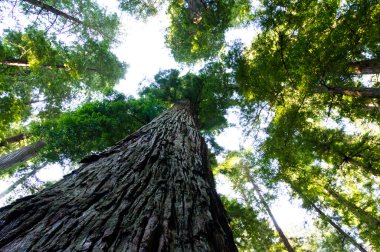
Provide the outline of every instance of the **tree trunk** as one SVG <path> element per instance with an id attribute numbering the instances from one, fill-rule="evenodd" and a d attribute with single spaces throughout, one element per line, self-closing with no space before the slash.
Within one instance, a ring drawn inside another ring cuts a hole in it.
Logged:
<path id="1" fill-rule="evenodd" d="M 370 74 L 376 74 L 380 73 L 380 63 L 379 61 L 375 59 L 370 59 L 372 60 L 365 60 L 361 61 L 353 62 L 349 64 L 349 69 L 350 73 L 359 75 Z"/>
<path id="2" fill-rule="evenodd" d="M 368 226 L 374 230 L 376 230 L 380 229 L 380 220 L 378 219 L 374 216 L 367 212 L 363 209 L 357 206 L 353 203 L 346 199 L 332 188 L 328 186 L 325 187 L 325 192 L 330 195 L 345 208 L 353 214 L 360 220 L 366 223 L 367 223 Z"/>
<path id="3" fill-rule="evenodd" d="M 28 138 L 28 136 L 22 133 L 8 138 L 7 138 L 0 142 L 0 147 L 6 146 L 8 144 L 19 142 L 23 140 Z"/>
<path id="4" fill-rule="evenodd" d="M 34 157 L 36 157 L 39 152 L 46 144 L 44 141 L 41 140 L 34 143 L 20 148 L 8 154 L 4 155 L 0 157 L 0 170 L 3 170 L 8 168 L 18 163 L 26 161 Z"/>
<path id="5" fill-rule="evenodd" d="M 0 209 L 0 251 L 190 251 L 237 251 L 223 206 L 216 192 L 207 154 L 207 146 L 197 129 L 189 103 L 179 103 L 128 137 L 102 153 L 88 157 L 82 160 L 83 165 L 59 182 L 35 195 L 21 199 L 10 205 Z"/>
<path id="6" fill-rule="evenodd" d="M 343 237 L 351 242 L 359 251 L 363 252 L 367 252 L 362 246 L 361 244 L 357 243 L 355 239 L 348 234 L 338 225 L 328 216 L 313 203 L 310 201 L 307 203 L 311 204 L 311 205 L 315 211 L 319 214 L 321 218 L 325 220 L 339 232 Z"/>
<path id="7" fill-rule="evenodd" d="M 248 175 L 250 181 L 252 185 L 254 190 L 259 197 L 260 203 L 263 205 L 275 227 L 284 245 L 289 252 L 293 252 L 295 251 L 289 242 L 287 238 L 281 228 L 278 224 L 273 214 L 272 213 L 270 208 L 263 196 L 262 197 L 261 191 L 257 184 L 255 182 L 252 176 L 247 171 L 247 177 Z"/>
<path id="8" fill-rule="evenodd" d="M 30 66 L 29 62 L 25 60 L 19 60 L 13 59 L 11 60 L 5 60 L 1 62 L 0 61 L 0 65 L 18 67 L 29 68 Z M 53 68 L 65 70 L 69 70 L 69 68 L 65 66 L 60 64 L 55 64 L 57 65 L 43 65 L 40 67 L 51 69 Z M 95 68 L 87 67 L 83 69 L 86 71 L 95 72 L 96 72 L 100 71 L 99 70 Z"/>
<path id="9" fill-rule="evenodd" d="M 20 67 L 29 68 L 30 66 L 29 62 L 25 60 L 17 60 L 13 59 L 15 60 L 5 60 L 1 62 L 0 61 L 0 65 L 9 66 Z M 66 70 L 67 68 L 63 65 L 53 65 L 55 66 L 49 65 L 44 65 L 41 67 L 48 68 L 53 68 L 53 67 L 58 69 L 62 69 Z"/>
<path id="10" fill-rule="evenodd" d="M 354 97 L 373 98 L 380 98 L 380 88 L 376 88 L 356 87 L 327 87 L 327 88 L 320 89 L 320 90 L 316 92 L 328 93 L 336 95 L 336 94 Z"/>
<path id="11" fill-rule="evenodd" d="M 297 190 L 293 185 L 292 188 L 306 204 L 311 205 L 314 210 L 320 215 L 321 219 L 325 220 L 332 226 L 336 229 L 338 233 L 340 233 L 343 237 L 351 242 L 359 251 L 363 252 L 367 252 L 363 247 L 362 245 L 358 243 L 355 239 L 348 234 L 337 224 L 318 207 L 306 196 L 297 188 Z"/>
<path id="12" fill-rule="evenodd" d="M 58 16 L 60 16 L 67 19 L 72 21 L 75 23 L 79 24 L 83 24 L 84 23 L 80 20 L 72 16 L 57 9 L 50 5 L 46 4 L 39 0 L 22 0 L 34 6 L 39 7 L 49 12 L 53 13 Z"/>
<path id="13" fill-rule="evenodd" d="M 28 179 L 36 175 L 37 172 L 46 166 L 46 163 L 42 163 L 37 166 L 32 166 L 32 170 L 26 174 L 24 175 L 16 181 L 4 191 L 0 193 L 0 199 L 1 199 L 7 195 L 15 190 L 19 185 L 23 185 Z"/>

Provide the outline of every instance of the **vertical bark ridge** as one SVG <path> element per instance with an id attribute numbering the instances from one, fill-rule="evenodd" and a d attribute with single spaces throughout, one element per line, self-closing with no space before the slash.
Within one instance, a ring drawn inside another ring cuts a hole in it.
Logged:
<path id="1" fill-rule="evenodd" d="M 100 154 L 91 156 L 83 160 L 83 165 L 59 182 L 36 195 L 19 200 L 7 207 L 0 209 L 0 251 L 19 250 L 42 251 L 237 251 L 227 221 L 226 213 L 216 192 L 207 154 L 207 146 L 199 133 L 189 105 L 185 103 L 180 103 L 114 146 Z"/>

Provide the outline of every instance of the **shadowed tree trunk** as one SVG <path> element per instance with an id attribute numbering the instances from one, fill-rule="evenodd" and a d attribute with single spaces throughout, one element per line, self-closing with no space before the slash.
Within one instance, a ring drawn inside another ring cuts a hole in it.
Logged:
<path id="1" fill-rule="evenodd" d="M 253 189 L 259 197 L 260 202 L 264 207 L 275 227 L 285 247 L 288 252 L 293 252 L 295 251 L 289 242 L 283 231 L 277 222 L 271 210 L 264 197 L 262 196 L 261 191 L 257 184 L 256 184 L 254 179 L 247 169 L 246 171 L 246 174 L 250 181 L 253 187 Z"/>
<path id="2" fill-rule="evenodd" d="M 59 182 L 35 195 L 23 198 L 10 205 L 0 209 L 0 251 L 188 251 L 237 251 L 227 220 L 226 213 L 216 192 L 207 154 L 207 146 L 197 129 L 189 103 L 179 103 L 133 134 L 102 153 L 85 158 L 82 166 Z"/>
<path id="3" fill-rule="evenodd" d="M 3 170 L 8 168 L 18 163 L 26 161 L 34 157 L 36 157 L 39 152 L 46 144 L 45 142 L 41 140 L 29 145 L 20 148 L 8 154 L 4 155 L 0 157 L 0 170 Z"/>
<path id="4" fill-rule="evenodd" d="M 4 191 L 0 193 L 0 199 L 1 199 L 14 191 L 18 186 L 22 185 L 30 178 L 36 175 L 38 171 L 45 167 L 46 165 L 46 163 L 42 163 L 36 166 L 34 164 L 31 171 L 25 174 L 16 181 L 11 185 Z"/>
<path id="5" fill-rule="evenodd" d="M 335 95 L 342 95 L 354 97 L 371 98 L 380 98 L 380 88 L 376 88 L 358 87 L 326 87 L 316 90 L 317 93 L 329 93 Z"/>
<path id="6" fill-rule="evenodd" d="M 337 202 L 341 203 L 342 207 L 346 209 L 356 216 L 358 219 L 364 222 L 369 226 L 375 230 L 379 230 L 380 226 L 380 220 L 376 217 L 372 215 L 372 214 L 357 206 L 356 205 L 345 198 L 340 194 L 332 188 L 328 186 L 325 186 L 325 193 L 332 196 Z"/>
<path id="7" fill-rule="evenodd" d="M 292 185 L 292 190 L 294 190 L 307 205 L 309 205 L 319 214 L 320 218 L 326 221 L 337 230 L 337 232 L 343 236 L 345 240 L 346 239 L 360 251 L 362 252 L 366 252 L 368 251 L 364 249 L 362 245 L 358 243 L 355 239 L 343 230 L 339 225 L 334 222 L 332 218 L 327 215 L 316 205 L 306 196 L 297 188 L 293 186 Z"/>
<path id="8" fill-rule="evenodd" d="M 361 61 L 353 62 L 349 64 L 349 69 L 351 73 L 360 75 L 367 74 L 376 74 L 380 73 L 380 63 L 379 61 L 375 59 L 370 59 L 372 60 L 365 60 Z"/>
<path id="9" fill-rule="evenodd" d="M 21 60 L 14 59 L 10 60 L 7 60 L 0 62 L 0 65 L 8 66 L 12 67 L 16 67 L 29 68 L 30 66 L 29 62 L 26 60 Z M 66 66 L 61 64 L 57 64 L 53 65 L 42 65 L 41 67 L 45 68 L 50 69 L 54 68 L 68 71 L 70 69 Z M 86 67 L 82 70 L 94 72 L 98 72 L 99 70 L 95 68 L 87 67 Z"/>
<path id="10" fill-rule="evenodd" d="M 22 133 L 11 137 L 9 137 L 0 142 L 0 147 L 5 146 L 8 144 L 19 142 L 23 140 L 28 138 L 28 135 L 26 135 Z"/>
<path id="11" fill-rule="evenodd" d="M 325 220 L 337 230 L 343 237 L 351 242 L 359 251 L 363 252 L 367 252 L 368 251 L 364 249 L 361 244 L 360 244 L 352 237 L 348 234 L 338 225 L 328 216 L 322 211 L 313 203 L 310 200 L 309 202 L 315 211 L 319 214 L 321 218 Z"/>
<path id="12" fill-rule="evenodd" d="M 54 15 L 60 16 L 67 19 L 72 21 L 75 23 L 79 24 L 83 24 L 83 22 L 77 18 L 70 15 L 57 9 L 52 6 L 47 4 L 42 1 L 38 0 L 22 0 L 34 6 L 39 7 L 47 11 L 56 14 Z"/>

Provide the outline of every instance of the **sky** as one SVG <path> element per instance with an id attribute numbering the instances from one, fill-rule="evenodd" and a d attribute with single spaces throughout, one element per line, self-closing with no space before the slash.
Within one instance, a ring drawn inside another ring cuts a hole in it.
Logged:
<path id="1" fill-rule="evenodd" d="M 166 27 L 170 24 L 165 14 L 150 18 L 146 22 L 138 21 L 124 13 L 120 13 L 117 8 L 118 4 L 117 1 L 103 0 L 97 1 L 106 7 L 111 11 L 115 11 L 120 14 L 122 23 L 120 36 L 118 38 L 119 44 L 114 47 L 113 51 L 120 59 L 128 64 L 127 72 L 124 79 L 120 81 L 116 88 L 117 90 L 126 94 L 136 96 L 140 85 L 149 83 L 153 80 L 153 76 L 161 70 L 174 68 L 182 70 L 182 72 L 191 71 L 196 71 L 200 66 L 188 67 L 176 63 L 170 54 L 169 49 L 165 47 L 164 36 Z M 299 207 L 300 202 L 296 201 L 290 201 L 285 187 L 284 192 L 272 206 L 272 211 L 280 225 L 284 230 L 287 235 L 299 237 L 300 233 L 304 233 L 310 230 L 310 219 L 305 211 Z M 238 114 L 235 110 L 231 110 L 228 115 L 229 123 L 237 125 L 226 129 L 217 138 L 217 142 L 227 150 L 238 150 L 242 147 L 247 147 L 251 144 L 242 133 L 242 129 L 239 125 Z M 229 31 L 226 35 L 226 41 L 230 42 L 236 39 L 241 39 L 243 43 L 248 45 L 257 31 L 253 26 L 248 28 Z M 37 175 L 38 179 L 45 181 L 54 180 L 59 180 L 65 174 L 58 165 L 52 165 L 40 171 Z M 216 179 L 218 192 L 234 197 L 239 197 L 232 190 L 230 182 L 225 177 L 221 176 Z M 12 183 L 12 179 L 6 182 L 0 182 L 0 193 Z M 6 204 L 4 199 L 0 201 L 0 206 Z"/>

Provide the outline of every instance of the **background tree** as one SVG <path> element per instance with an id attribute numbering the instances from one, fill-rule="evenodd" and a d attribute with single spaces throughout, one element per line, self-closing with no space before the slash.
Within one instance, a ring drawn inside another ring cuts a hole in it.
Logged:
<path id="1" fill-rule="evenodd" d="M 5 7 L 3 12 L 15 12 L 19 15 L 23 16 L 28 21 L 30 25 L 52 36 L 57 36 L 67 41 L 69 37 L 73 41 L 85 41 L 88 39 L 107 42 L 108 43 L 115 42 L 117 35 L 120 22 L 118 16 L 114 13 L 108 13 L 105 9 L 100 7 L 94 0 L 68 1 L 33 0 L 17 1 L 11 0 Z M 19 25 L 23 25 L 24 22 L 19 22 Z"/>
<path id="2" fill-rule="evenodd" d="M 208 60 L 216 57 L 221 50 L 224 44 L 224 34 L 228 28 L 241 25 L 245 25 L 250 22 L 252 17 L 251 8 L 251 2 L 246 0 L 235 0 L 205 1 L 199 0 L 171 1 L 141 1 L 119 0 L 121 9 L 135 16 L 145 18 L 149 16 L 154 15 L 165 6 L 170 19 L 170 25 L 167 30 L 166 38 L 166 42 L 171 51 L 173 56 L 176 61 L 191 64 L 201 60 Z"/>
<path id="3" fill-rule="evenodd" d="M 244 206 L 235 199 L 230 199 L 224 196 L 222 197 L 222 201 L 228 213 L 229 218 L 231 218 L 230 225 L 234 235 L 234 239 L 239 251 L 270 251 L 276 248 L 275 241 L 275 236 L 274 232 L 271 228 L 268 221 L 260 216 L 260 212 L 255 210 L 251 207 Z"/>
<path id="4" fill-rule="evenodd" d="M 0 68 L 2 73 L 0 79 L 2 95 L 0 106 L 4 113 L 0 125 L 1 138 L 7 137 L 4 132 L 8 131 L 11 124 L 27 120 L 37 110 L 32 107 L 39 103 L 43 108 L 39 116 L 53 117 L 62 110 L 64 105 L 69 103 L 74 99 L 78 99 L 80 95 L 87 96 L 96 92 L 103 93 L 112 88 L 125 73 L 125 64 L 120 62 L 115 55 L 110 52 L 110 43 L 87 40 L 85 44 L 75 44 L 71 46 L 67 46 L 54 39 L 49 38 L 42 32 L 29 28 L 24 32 L 8 31 L 4 36 L 0 48 Z"/>

